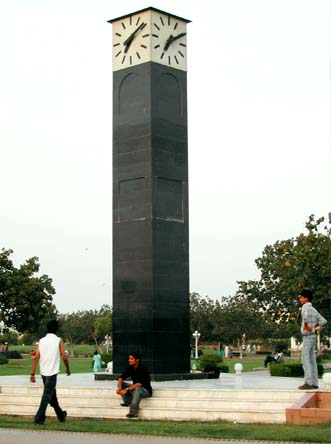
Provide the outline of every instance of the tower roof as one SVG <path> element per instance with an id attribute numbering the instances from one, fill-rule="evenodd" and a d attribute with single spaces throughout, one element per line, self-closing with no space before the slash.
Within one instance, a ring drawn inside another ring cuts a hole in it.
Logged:
<path id="1" fill-rule="evenodd" d="M 112 23 L 118 20 L 137 14 L 150 10 L 164 14 L 169 15 L 184 22 L 189 23 L 192 21 L 173 14 L 153 7 L 146 7 L 148 8 L 141 9 L 119 17 L 109 20 L 107 21 L 110 23 Z"/>

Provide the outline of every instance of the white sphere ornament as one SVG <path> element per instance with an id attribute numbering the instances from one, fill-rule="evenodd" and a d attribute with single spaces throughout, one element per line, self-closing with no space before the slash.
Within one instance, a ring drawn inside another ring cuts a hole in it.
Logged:
<path id="1" fill-rule="evenodd" d="M 234 367 L 236 374 L 241 374 L 243 369 L 243 365 L 240 363 L 236 363 Z"/>
<path id="2" fill-rule="evenodd" d="M 326 389 L 329 390 L 331 390 L 331 373 L 324 373 L 322 377 L 322 379 Z"/>

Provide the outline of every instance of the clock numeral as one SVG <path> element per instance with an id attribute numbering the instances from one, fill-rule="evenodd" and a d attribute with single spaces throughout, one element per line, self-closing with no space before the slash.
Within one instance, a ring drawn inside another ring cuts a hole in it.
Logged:
<path id="1" fill-rule="evenodd" d="M 184 54 L 180 51 L 177 52 L 184 58 Z"/>
<path id="2" fill-rule="evenodd" d="M 171 58 L 172 57 L 168 56 L 168 64 L 171 65 Z"/>
<path id="3" fill-rule="evenodd" d="M 132 65 L 132 56 L 130 56 L 130 65 Z"/>
<path id="4" fill-rule="evenodd" d="M 130 26 L 132 26 L 132 16 L 130 16 Z"/>
<path id="5" fill-rule="evenodd" d="M 141 59 L 141 57 L 139 53 L 140 52 L 136 52 L 136 54 L 139 60 Z"/>
<path id="6" fill-rule="evenodd" d="M 176 22 L 173 29 L 175 30 L 177 28 L 178 24 L 178 22 Z"/>
<path id="7" fill-rule="evenodd" d="M 152 37 L 159 38 L 159 36 L 155 34 L 152 34 Z"/>
<path id="8" fill-rule="evenodd" d="M 174 56 L 176 63 L 179 64 L 179 62 L 177 58 L 177 56 Z"/>
<path id="9" fill-rule="evenodd" d="M 171 20 L 169 15 L 168 18 L 168 26 L 170 26 L 170 20 Z"/>
<path id="10" fill-rule="evenodd" d="M 140 21 L 141 17 L 139 16 L 136 22 L 136 25 L 138 25 Z"/>
<path id="11" fill-rule="evenodd" d="M 114 47 L 120 46 L 120 43 L 117 43 L 112 46 Z"/>
<path id="12" fill-rule="evenodd" d="M 162 17 L 160 17 L 160 20 L 163 26 L 164 26 L 164 22 Z"/>
<path id="13" fill-rule="evenodd" d="M 163 59 L 165 53 L 163 51 L 160 58 L 161 59 Z"/>
<path id="14" fill-rule="evenodd" d="M 149 37 L 150 34 L 146 34 L 142 36 L 144 38 Z"/>
<path id="15" fill-rule="evenodd" d="M 115 35 L 121 37 L 122 37 L 122 34 L 121 34 L 117 32 L 116 31 Z"/>
<path id="16" fill-rule="evenodd" d="M 156 28 L 156 29 L 160 30 L 160 28 L 155 22 L 154 25 Z"/>
<path id="17" fill-rule="evenodd" d="M 121 24 L 124 30 L 125 29 L 126 29 L 125 23 L 123 22 L 121 22 Z"/>
<path id="18" fill-rule="evenodd" d="M 182 43 L 180 43 L 180 46 L 186 47 L 186 44 Z"/>
<path id="19" fill-rule="evenodd" d="M 119 51 L 115 56 L 115 58 L 119 56 L 120 55 L 122 51 Z"/>
<path id="20" fill-rule="evenodd" d="M 122 65 L 125 61 L 126 57 L 124 54 L 124 57 L 122 59 Z"/>
<path id="21" fill-rule="evenodd" d="M 160 47 L 160 44 L 156 45 L 155 44 L 154 49 L 156 49 Z"/>
<path id="22" fill-rule="evenodd" d="M 142 44 L 140 46 L 145 49 L 147 49 L 147 46 Z"/>

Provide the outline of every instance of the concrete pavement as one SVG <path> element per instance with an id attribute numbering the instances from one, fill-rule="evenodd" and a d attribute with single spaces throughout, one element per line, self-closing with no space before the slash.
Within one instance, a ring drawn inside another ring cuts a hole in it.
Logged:
<path id="1" fill-rule="evenodd" d="M 189 380 L 175 381 L 153 381 L 152 385 L 155 390 L 159 388 L 174 388 L 199 389 L 246 390 L 264 390 L 268 389 L 277 390 L 297 390 L 297 387 L 303 383 L 303 378 L 274 377 L 270 375 L 268 370 L 260 369 L 239 375 L 227 373 L 222 373 L 218 379 Z M 98 387 L 103 388 L 116 387 L 117 381 L 95 381 L 93 373 L 76 373 L 69 376 L 59 373 L 57 387 L 65 386 Z M 31 385 L 28 375 L 20 376 L 0 376 L 0 385 L 16 385 L 20 386 Z M 35 384 L 42 386 L 41 378 L 37 375 Z M 323 381 L 319 379 L 319 386 L 322 390 L 324 387 Z"/>
<path id="2" fill-rule="evenodd" d="M 191 438 L 166 437 L 142 435 L 119 435 L 97 434 L 66 432 L 40 431 L 36 431 L 16 429 L 0 429 L 0 444 L 24 444 L 28 443 L 35 444 L 61 444 L 219 444 L 223 443 L 230 444 L 250 444 L 254 443 L 265 444 L 270 443 L 270 441 L 221 440 L 210 439 L 206 438 L 201 439 Z M 272 444 L 277 444 L 277 441 L 272 441 Z M 281 444 L 290 444 L 287 442 L 281 442 Z"/>

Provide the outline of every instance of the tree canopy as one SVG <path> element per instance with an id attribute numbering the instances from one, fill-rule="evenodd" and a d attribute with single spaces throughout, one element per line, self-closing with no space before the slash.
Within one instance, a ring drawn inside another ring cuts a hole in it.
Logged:
<path id="1" fill-rule="evenodd" d="M 304 287 L 312 289 L 315 293 L 313 304 L 329 322 L 331 317 L 330 307 L 331 295 L 331 213 L 329 212 L 327 224 L 323 217 L 316 220 L 312 214 L 305 225 L 307 232 L 299 234 L 297 237 L 277 242 L 264 248 L 262 256 L 255 261 L 261 275 L 258 281 L 239 281 L 238 296 L 245 296 L 251 301 L 257 303 L 262 310 L 274 321 L 282 322 L 295 321 L 299 316 L 299 309 L 298 294 Z"/>
<path id="2" fill-rule="evenodd" d="M 60 321 L 60 333 L 64 340 L 69 343 L 72 352 L 73 350 L 73 345 L 82 342 L 89 343 L 93 342 L 97 349 L 104 340 L 106 335 L 111 335 L 112 329 L 112 309 L 107 305 L 103 305 L 99 311 L 95 310 L 83 310 L 67 314 L 60 315 L 59 319 Z"/>
<path id="3" fill-rule="evenodd" d="M 37 257 L 33 257 L 25 261 L 20 267 L 16 268 L 13 263 L 10 256 L 14 251 L 9 249 L 2 249 L 0 253 L 0 317 L 4 322 L 7 328 L 13 328 L 22 333 L 29 331 L 30 333 L 38 331 L 40 325 L 43 320 L 48 319 L 55 316 L 56 309 L 52 302 L 55 291 L 52 284 L 52 279 L 46 275 L 37 276 L 40 266 Z"/>

